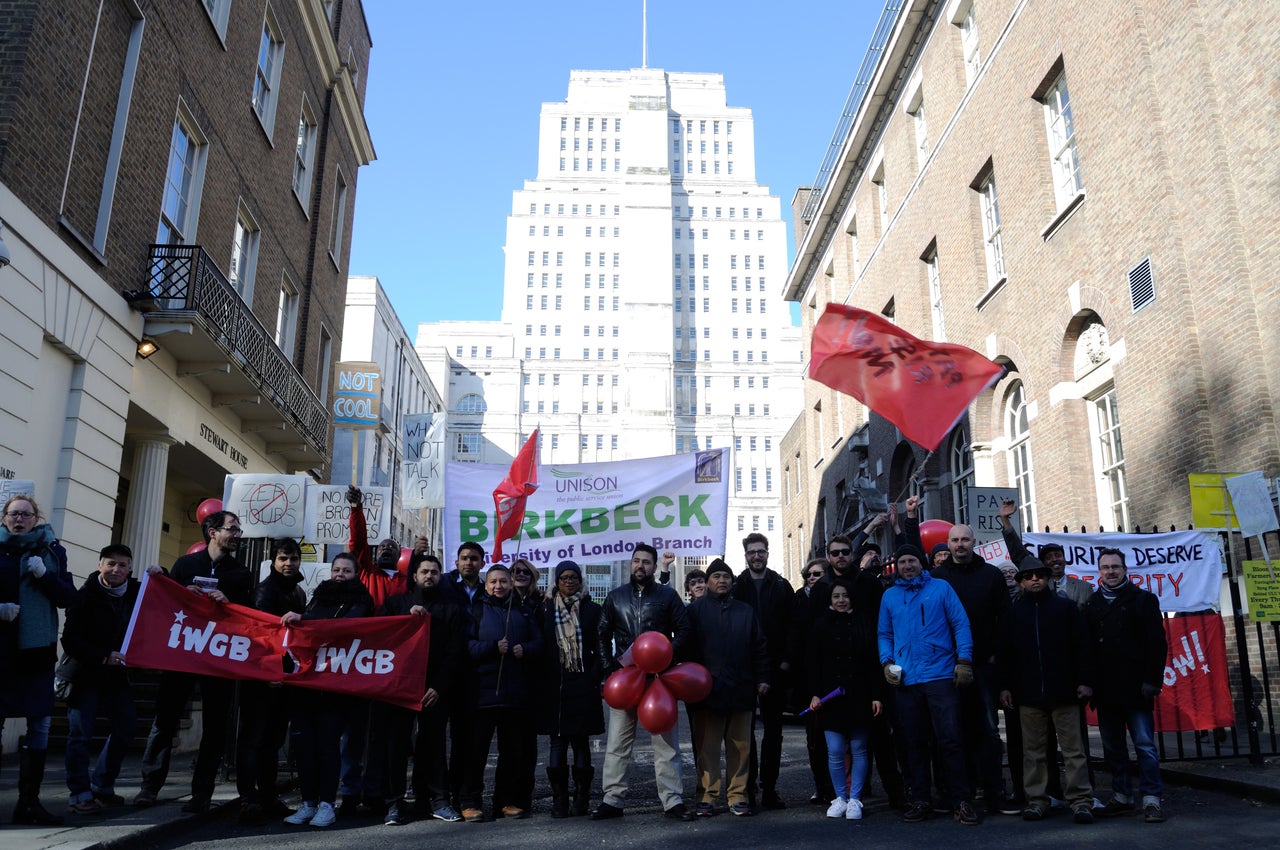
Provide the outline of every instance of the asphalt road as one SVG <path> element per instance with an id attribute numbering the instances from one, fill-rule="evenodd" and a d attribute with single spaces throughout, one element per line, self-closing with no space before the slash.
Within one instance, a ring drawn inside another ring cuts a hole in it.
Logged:
<path id="1" fill-rule="evenodd" d="M 400 847 L 415 849 L 441 840 L 465 848 L 552 847 L 559 848 L 692 846 L 698 844 L 735 848 L 805 846 L 855 841 L 864 846 L 897 846 L 926 843 L 956 848 L 1099 846 L 1120 847 L 1275 847 L 1280 823 L 1280 808 L 1221 793 L 1174 787 L 1166 789 L 1167 823 L 1150 825 L 1135 817 L 1105 819 L 1090 826 L 1075 825 L 1064 811 L 1036 824 L 1009 816 L 990 816 L 978 827 L 963 827 L 944 815 L 922 824 L 903 824 L 875 785 L 863 822 L 825 819 L 822 808 L 807 803 L 811 788 L 801 727 L 787 726 L 780 788 L 789 808 L 742 818 L 725 814 L 688 824 L 662 818 L 656 796 L 647 734 L 638 736 L 625 817 L 619 820 L 595 823 L 584 818 L 554 820 L 549 817 L 549 791 L 544 777 L 545 738 L 538 773 L 533 817 L 527 820 L 448 824 L 436 821 L 417 821 L 401 827 L 385 826 L 372 819 L 342 819 L 326 830 L 277 824 L 262 828 L 240 827 L 233 816 L 219 818 L 159 843 L 135 844 L 151 848 L 242 848 L 246 850 L 302 850 L 357 845 L 388 850 Z M 692 761 L 686 748 L 684 777 L 686 789 L 693 788 Z M 598 770 L 604 755 L 598 751 L 594 760 Z M 603 735 L 594 744 L 603 747 Z"/>

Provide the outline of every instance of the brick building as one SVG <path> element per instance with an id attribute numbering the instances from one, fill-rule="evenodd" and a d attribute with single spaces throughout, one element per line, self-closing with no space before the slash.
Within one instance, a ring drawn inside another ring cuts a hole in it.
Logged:
<path id="1" fill-rule="evenodd" d="M 797 255 L 786 283 L 786 298 L 800 303 L 806 339 L 828 302 L 846 303 L 888 316 L 915 335 L 969 346 L 1008 367 L 1008 375 L 973 404 L 967 417 L 931 458 L 853 400 L 806 379 L 804 413 L 781 445 L 789 568 L 795 571 L 830 534 L 859 527 L 867 514 L 853 486 L 860 477 L 900 500 L 917 468 L 927 516 L 962 522 L 968 485 L 1017 487 L 1024 526 L 1116 529 L 1190 524 L 1187 472 L 1280 472 L 1276 398 L 1280 395 L 1280 337 L 1264 317 L 1280 315 L 1280 289 L 1266 282 L 1280 255 L 1275 230 L 1280 198 L 1275 189 L 1276 157 L 1270 144 L 1276 113 L 1265 61 L 1280 45 L 1269 15 L 1256 4 L 1176 9 L 1160 3 L 1071 4 L 1049 0 L 914 0 L 889 3 L 815 187 L 796 195 Z"/>
<path id="2" fill-rule="evenodd" d="M 77 577 L 92 571 L 98 548 L 117 539 L 132 545 L 137 563 L 170 563 L 200 537 L 193 510 L 201 498 L 220 494 L 226 472 L 305 472 L 326 481 L 332 438 L 324 402 L 341 338 L 357 170 L 375 157 L 362 108 L 371 41 L 359 0 L 172 3 L 123 1 L 70 3 L 6 2 L 0 44 L 0 217 L 13 264 L 0 270 L 0 366 L 7 393 L 0 420 L 0 463 L 4 477 L 31 480 L 41 507 L 67 546 Z"/>

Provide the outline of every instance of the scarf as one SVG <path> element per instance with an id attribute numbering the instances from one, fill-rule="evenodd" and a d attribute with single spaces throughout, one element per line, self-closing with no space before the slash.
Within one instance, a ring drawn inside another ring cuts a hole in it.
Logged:
<path id="1" fill-rule="evenodd" d="M 1115 601 L 1120 589 L 1123 585 L 1114 589 L 1110 588 L 1104 584 L 1099 583 L 1098 588 L 1105 602 L 1109 605 Z"/>
<path id="2" fill-rule="evenodd" d="M 117 587 L 112 587 L 106 584 L 102 579 L 101 574 L 98 574 L 97 579 L 102 590 L 111 597 L 118 598 L 122 598 L 127 591 L 129 586 L 129 581 L 128 579 Z"/>
<path id="3" fill-rule="evenodd" d="M 23 534 L 14 534 L 0 524 L 0 545 L 15 549 L 19 579 L 19 603 L 21 610 L 18 618 L 19 650 L 49 647 L 57 642 L 58 618 L 56 607 L 38 585 L 38 581 L 27 572 L 26 559 L 34 555 L 41 557 L 46 567 L 46 575 L 56 576 L 62 568 L 52 549 L 55 537 L 49 524 L 42 524 Z"/>
<path id="4" fill-rule="evenodd" d="M 556 639 L 564 669 L 571 672 L 583 672 L 582 645 L 582 636 L 578 604 L 583 597 L 581 591 L 568 597 L 555 593 L 555 615 Z"/>

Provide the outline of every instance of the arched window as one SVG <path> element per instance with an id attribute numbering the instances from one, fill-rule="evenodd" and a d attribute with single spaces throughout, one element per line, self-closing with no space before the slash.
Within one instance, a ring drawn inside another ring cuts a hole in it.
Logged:
<path id="1" fill-rule="evenodd" d="M 466 413 L 470 414 L 485 413 L 487 409 L 484 399 L 479 394 L 471 393 L 462 397 L 455 408 L 458 413 Z"/>
<path id="2" fill-rule="evenodd" d="M 974 464 L 969 435 L 969 428 L 967 423 L 956 428 L 951 438 L 949 452 L 949 466 L 954 513 L 956 524 L 970 524 L 967 501 L 967 489 L 974 484 Z"/>
<path id="3" fill-rule="evenodd" d="M 1005 436 L 1008 442 L 1009 483 L 1017 489 L 1018 496 L 1019 522 L 1022 528 L 1036 528 L 1036 522 L 1032 458 L 1030 444 L 1029 420 L 1023 384 L 1019 379 L 1011 383 L 1005 397 L 1004 408 Z"/>

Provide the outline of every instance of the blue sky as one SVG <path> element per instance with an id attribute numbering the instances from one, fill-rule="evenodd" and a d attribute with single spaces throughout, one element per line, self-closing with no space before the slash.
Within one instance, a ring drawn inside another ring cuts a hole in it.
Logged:
<path id="1" fill-rule="evenodd" d="M 373 42 L 365 111 L 379 159 L 359 172 L 350 274 L 379 276 L 411 338 L 419 321 L 499 319 L 506 221 L 514 191 L 536 174 L 537 120 L 542 102 L 564 100 L 572 69 L 625 69 L 641 65 L 641 0 L 563 0 L 444 3 L 416 0 L 364 0 Z M 794 189 L 814 179 L 883 5 L 879 0 L 815 0 L 795 5 L 774 0 L 648 0 L 648 66 L 673 71 L 723 73 L 730 105 L 754 110 L 758 180 L 781 198 L 787 217 Z M 788 221 L 789 249 L 795 237 Z"/>

